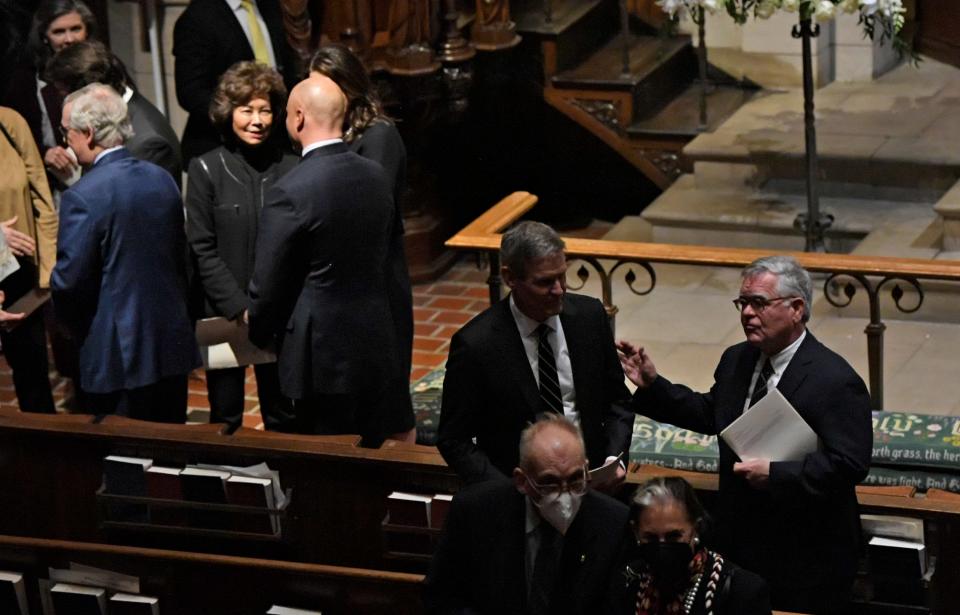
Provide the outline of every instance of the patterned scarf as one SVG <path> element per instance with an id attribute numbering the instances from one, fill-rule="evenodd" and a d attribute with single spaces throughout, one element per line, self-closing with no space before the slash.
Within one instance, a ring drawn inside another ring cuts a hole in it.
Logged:
<path id="1" fill-rule="evenodd" d="M 685 613 L 684 604 L 684 599 L 690 591 L 695 591 L 699 581 L 708 564 L 709 552 L 705 549 L 700 549 L 694 556 L 689 565 L 690 581 L 674 596 L 661 596 L 660 591 L 656 584 L 651 582 L 652 578 L 648 570 L 640 573 L 636 604 L 636 615 L 679 615 Z"/>

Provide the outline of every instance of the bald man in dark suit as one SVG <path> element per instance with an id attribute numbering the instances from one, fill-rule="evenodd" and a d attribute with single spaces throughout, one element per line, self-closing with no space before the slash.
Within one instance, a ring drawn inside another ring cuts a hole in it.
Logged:
<path id="1" fill-rule="evenodd" d="M 350 151 L 341 138 L 346 101 L 338 87 L 329 78 L 315 74 L 292 89 L 287 105 L 287 128 L 292 141 L 302 147 L 302 161 L 270 189 L 261 217 L 256 262 L 250 285 L 250 336 L 260 346 L 276 338 L 281 391 L 294 402 L 297 430 L 303 433 L 361 433 L 365 445 L 378 446 L 386 438 L 408 429 L 384 404 L 386 385 L 398 379 L 401 365 L 386 289 L 389 266 L 387 254 L 394 213 L 391 186 L 381 166 Z"/>

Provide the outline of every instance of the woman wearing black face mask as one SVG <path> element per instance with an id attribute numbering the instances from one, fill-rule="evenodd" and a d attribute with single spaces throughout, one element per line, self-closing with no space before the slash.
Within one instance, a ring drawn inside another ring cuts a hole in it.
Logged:
<path id="1" fill-rule="evenodd" d="M 654 478 L 640 487 L 632 500 L 630 517 L 637 543 L 633 561 L 627 564 L 623 576 L 615 587 L 621 614 L 646 615 L 749 615 L 770 614 L 769 591 L 765 582 L 759 576 L 736 566 L 718 554 L 705 548 L 699 540 L 706 523 L 706 515 L 691 486 L 679 477 Z"/>

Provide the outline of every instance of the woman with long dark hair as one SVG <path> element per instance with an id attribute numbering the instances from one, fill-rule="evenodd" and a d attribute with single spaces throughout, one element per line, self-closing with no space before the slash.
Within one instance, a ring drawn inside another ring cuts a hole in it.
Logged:
<path id="1" fill-rule="evenodd" d="M 343 128 L 343 140 L 359 155 L 377 162 L 383 167 L 392 186 L 395 206 L 392 239 L 388 254 L 386 281 L 399 352 L 401 379 L 394 383 L 388 383 L 383 411 L 389 415 L 384 422 L 392 439 L 415 441 L 415 421 L 409 389 L 409 377 L 412 359 L 413 331 L 412 292 L 404 248 L 404 232 L 402 212 L 402 202 L 406 187 L 406 150 L 396 126 L 386 115 L 363 63 L 345 46 L 335 44 L 321 47 L 311 59 L 310 71 L 326 76 L 337 84 L 346 97 L 348 105 Z"/>

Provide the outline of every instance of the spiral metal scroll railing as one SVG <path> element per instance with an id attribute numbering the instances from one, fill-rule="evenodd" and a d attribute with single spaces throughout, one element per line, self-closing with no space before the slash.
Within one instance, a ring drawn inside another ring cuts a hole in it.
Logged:
<path id="1" fill-rule="evenodd" d="M 633 260 L 620 260 L 615 262 L 608 271 L 599 258 L 587 256 L 575 256 L 568 259 L 568 269 L 579 261 L 580 265 L 575 274 L 580 284 L 570 284 L 568 279 L 568 289 L 575 291 L 581 290 L 589 280 L 591 275 L 588 265 L 595 271 L 600 280 L 601 290 L 601 299 L 610 320 L 611 329 L 615 334 L 615 321 L 618 308 L 613 301 L 613 284 L 614 274 L 622 267 L 627 266 L 624 276 L 624 281 L 627 287 L 634 295 L 643 296 L 651 293 L 656 285 L 656 275 L 652 266 L 645 261 Z M 646 272 L 649 282 L 646 287 L 636 287 L 638 279 L 633 267 L 639 267 Z"/>
<path id="2" fill-rule="evenodd" d="M 855 281 L 865 290 L 869 304 L 869 322 L 864 331 L 867 337 L 868 351 L 869 378 L 872 404 L 874 408 L 883 408 L 884 334 L 886 327 L 881 318 L 881 290 L 889 283 L 896 283 L 890 290 L 890 295 L 897 309 L 904 314 L 914 313 L 922 306 L 924 299 L 924 292 L 919 280 L 913 277 L 887 276 L 875 282 L 863 274 L 841 273 L 831 273 L 824 282 L 824 297 L 833 306 L 841 309 L 851 305 L 857 292 Z M 909 284 L 916 293 L 915 306 L 904 305 L 903 301 L 906 294 L 899 283 Z M 840 281 L 846 277 L 846 284 Z"/>
<path id="3" fill-rule="evenodd" d="M 864 290 L 869 306 L 869 320 L 866 329 L 871 400 L 875 409 L 883 409 L 884 332 L 886 327 L 881 317 L 882 303 L 887 289 L 895 307 L 902 315 L 917 312 L 924 303 L 925 292 L 921 282 L 939 281 L 954 284 L 960 283 L 960 261 L 795 252 L 791 254 L 812 274 L 825 277 L 823 290 L 826 301 L 839 310 L 852 305 L 860 287 Z M 569 290 L 583 289 L 595 271 L 599 279 L 603 304 L 611 318 L 611 327 L 615 326 L 614 280 L 621 273 L 628 289 L 637 296 L 652 293 L 657 281 L 654 265 L 667 264 L 740 269 L 759 257 L 770 255 L 768 250 L 706 246 L 691 246 L 570 238 L 565 238 L 569 267 L 580 267 L 569 270 L 568 285 Z M 506 197 L 446 242 L 449 248 L 475 251 L 490 263 L 488 283 L 491 304 L 501 299 L 500 265 L 498 252 L 501 231 L 529 212 L 537 202 L 536 196 L 525 192 L 516 192 Z M 637 269 L 645 270 L 649 282 L 643 286 Z"/>

